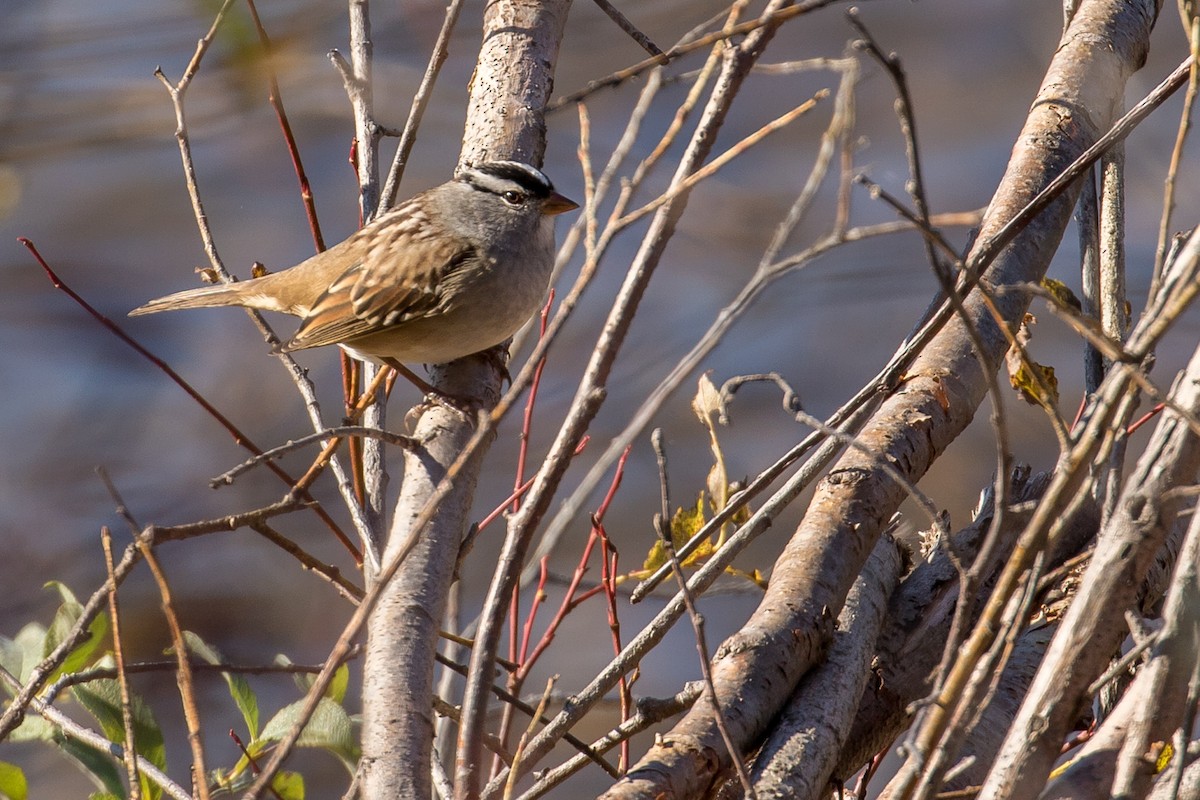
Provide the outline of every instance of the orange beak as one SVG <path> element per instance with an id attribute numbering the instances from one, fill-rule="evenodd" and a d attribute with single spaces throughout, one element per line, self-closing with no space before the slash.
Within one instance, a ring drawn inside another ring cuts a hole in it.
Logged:
<path id="1" fill-rule="evenodd" d="M 567 212 L 575 209 L 579 207 L 577 203 L 554 191 L 543 204 L 541 211 L 543 215 L 551 216 Z"/>

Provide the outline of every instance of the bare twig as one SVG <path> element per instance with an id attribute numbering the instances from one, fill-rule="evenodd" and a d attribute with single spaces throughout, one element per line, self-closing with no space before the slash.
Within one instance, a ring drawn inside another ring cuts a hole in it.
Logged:
<path id="1" fill-rule="evenodd" d="M 1187 89 L 1166 178 L 1164 182 L 1163 208 L 1160 223 L 1152 279 L 1149 295 L 1152 299 L 1158 290 L 1162 272 L 1164 268 L 1170 239 L 1171 217 L 1175 199 L 1175 183 L 1182 161 L 1184 145 L 1192 124 L 1192 114 L 1200 84 L 1200 68 L 1196 62 L 1200 57 L 1200 16 L 1190 19 L 1189 42 L 1192 54 Z"/>
<path id="2" fill-rule="evenodd" d="M 180 80 L 173 84 L 159 68 L 155 73 L 169 94 L 176 117 L 176 137 L 189 196 L 203 245 L 211 266 L 221 280 L 225 282 L 233 280 L 217 251 L 214 238 L 200 194 L 188 131 L 184 100 L 186 92 L 233 1 L 225 0 L 208 32 L 198 43 L 196 52 Z M 354 523 L 369 561 L 376 560 L 371 525 L 355 495 L 353 487 L 341 464 L 336 459 L 331 463 L 340 493 Z M 317 431 L 326 427 L 322 422 L 314 388 L 306 373 L 289 354 L 280 352 L 277 356 L 285 367 L 302 397 L 312 425 Z M 270 345 L 279 345 L 280 341 L 260 313 L 251 309 L 245 311 Z M 363 559 L 355 550 L 357 561 Z"/>
<path id="3" fill-rule="evenodd" d="M 101 539 L 108 582 L 113 587 L 108 593 L 108 603 L 113 645 L 113 652 L 116 665 L 115 671 L 120 691 L 122 721 L 125 734 L 124 743 L 125 749 L 124 758 L 129 786 L 130 800 L 141 800 L 141 789 L 139 771 L 139 761 L 134 738 L 134 724 L 121 629 L 114 568 L 111 533 L 106 526 L 101 528 Z"/>
<path id="4" fill-rule="evenodd" d="M 45 271 L 55 287 L 62 290 L 102 325 L 158 368 L 183 390 L 233 436 L 235 442 L 256 455 L 261 455 L 262 450 L 193 387 L 165 362 L 143 346 L 69 287 L 47 263 L 30 240 L 21 238 L 21 242 L 28 248 Z M 353 544 L 332 519 L 310 494 L 303 492 L 303 498 L 358 561 L 361 557 Z M 295 485 L 295 480 L 276 464 L 268 467 L 289 486 Z"/>
<path id="5" fill-rule="evenodd" d="M 773 7 L 757 19 L 725 27 L 721 30 L 686 41 L 657 56 L 653 56 L 627 68 L 618 71 L 604 78 L 589 82 L 583 89 L 562 97 L 548 106 L 547 111 L 553 111 L 566 105 L 580 101 L 598 90 L 613 87 L 648 70 L 668 63 L 682 55 L 700 50 L 720 42 L 766 29 L 774 29 L 787 20 L 831 4 L 835 0 L 809 0 L 788 6 Z"/>
<path id="6" fill-rule="evenodd" d="M 344 576 L 338 568 L 319 559 L 273 528 L 263 520 L 247 522 L 247 526 L 293 557 L 306 569 L 313 572 L 331 584 L 337 592 L 352 603 L 357 603 L 362 598 L 363 590 Z"/>
<path id="7" fill-rule="evenodd" d="M 269 89 L 268 99 L 277 116 L 285 142 L 298 181 L 302 201 L 313 238 L 316 251 L 321 252 L 325 250 L 325 245 L 316 211 L 312 188 L 307 176 L 291 126 L 290 121 L 284 108 L 278 81 L 272 66 L 273 45 L 262 23 L 254 0 L 246 0 L 248 10 L 262 46 L 264 55 L 263 63 L 265 68 Z"/>
<path id="8" fill-rule="evenodd" d="M 690 191 L 697 184 L 716 173 L 722 167 L 773 133 L 783 128 L 815 107 L 818 102 L 828 97 L 829 91 L 822 88 L 809 100 L 768 123 L 744 138 L 658 197 L 616 221 L 615 225 L 625 227 L 634 223 L 682 193 Z"/>
<path id="9" fill-rule="evenodd" d="M 510 799 L 515 791 L 516 769 L 520 762 L 526 745 L 531 737 L 536 726 L 536 721 L 542 717 L 550 699 L 558 676 L 551 676 L 547 682 L 538 705 L 519 741 L 510 766 L 515 768 L 509 770 L 510 779 L 505 792 L 506 800 Z"/>
<path id="10" fill-rule="evenodd" d="M 624 721 L 591 745 L 593 752 L 602 753 L 618 744 L 626 744 L 631 737 L 656 724 L 689 708 L 703 692 L 702 684 L 697 681 L 688 683 L 678 694 L 664 700 L 653 700 L 645 698 L 638 701 L 635 715 Z M 556 787 L 588 763 L 586 756 L 579 754 L 563 764 L 541 773 L 533 786 L 521 796 L 518 800 L 533 800 L 544 795 Z"/>
<path id="11" fill-rule="evenodd" d="M 189 661 L 192 673 L 231 673 L 251 675 L 299 675 L 320 673 L 321 665 L 285 664 L 239 664 L 230 662 L 210 663 L 206 661 Z M 113 667 L 93 667 L 77 672 L 65 673 L 46 689 L 44 699 L 51 703 L 65 689 L 97 680 L 117 678 L 117 669 Z M 124 668 L 128 674 L 151 674 L 178 670 L 178 659 L 127 663 Z"/>
<path id="12" fill-rule="evenodd" d="M 662 52 L 643 32 L 638 29 L 608 0 L 592 0 L 623 31 L 652 56 L 661 56 Z"/>
<path id="13" fill-rule="evenodd" d="M 214 488 L 232 484 L 236 477 L 256 466 L 261 465 L 315 442 L 333 438 L 358 437 L 378 439 L 389 444 L 411 449 L 420 445 L 413 437 L 382 430 L 362 426 L 346 425 L 312 433 L 265 451 L 210 480 L 210 485 Z"/>
<path id="14" fill-rule="evenodd" d="M 174 609 L 172 597 L 165 575 L 151 546 L 145 543 L 145 539 L 139 539 L 138 544 L 159 588 L 164 613 L 171 635 L 172 645 L 177 657 L 176 676 L 187 726 L 189 743 L 192 749 L 194 782 L 201 800 L 206 800 L 209 796 L 199 710 L 195 696 L 190 663 L 187 654 L 187 647 Z"/>
<path id="15" fill-rule="evenodd" d="M 412 101 L 410 112 L 401 135 L 381 196 L 381 211 L 385 211 L 394 204 L 412 148 L 416 142 L 417 131 L 441 68 L 449 54 L 449 42 L 463 4 L 463 0 L 449 0 L 443 23 L 420 85 Z"/>
<path id="16" fill-rule="evenodd" d="M 690 621 L 693 627 L 705 691 L 703 695 L 712 707 L 714 719 L 727 749 L 729 758 L 747 797 L 753 800 L 756 794 L 741 754 L 729 732 L 713 681 L 705 632 L 704 619 L 697 608 L 675 548 L 670 523 L 671 511 L 667 462 L 662 431 L 656 428 L 651 436 L 660 478 L 661 510 L 655 517 L 655 529 L 676 579 Z"/>
<path id="17" fill-rule="evenodd" d="M 126 519 L 135 536 L 135 542 L 152 574 L 159 590 L 163 612 L 168 625 L 177 662 L 176 677 L 193 757 L 193 782 L 200 800 L 208 800 L 209 795 L 207 772 L 198 706 L 196 701 L 187 647 L 175 610 L 171 592 L 164 573 L 154 551 L 154 536 L 152 530 L 138 532 L 141 528 L 122 499 L 116 487 L 104 470 L 97 471 L 117 506 L 117 512 Z"/>
<path id="18" fill-rule="evenodd" d="M 39 715 L 63 732 L 63 734 L 103 753 L 107 753 L 117 760 L 124 759 L 123 748 L 91 730 L 84 727 L 39 698 L 31 697 L 21 706 L 31 708 Z M 190 792 L 174 782 L 164 773 L 148 761 L 140 764 L 141 774 L 160 787 L 174 800 L 194 800 Z M 30 684 L 21 687 L 20 681 L 4 667 L 0 665 L 0 680 L 6 684 L 10 690 L 23 694 Z M 105 596 L 102 590 L 101 597 Z"/>

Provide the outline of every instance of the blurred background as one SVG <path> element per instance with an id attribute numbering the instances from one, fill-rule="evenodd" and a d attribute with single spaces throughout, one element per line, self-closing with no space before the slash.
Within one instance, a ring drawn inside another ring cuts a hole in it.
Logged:
<path id="1" fill-rule="evenodd" d="M 58 579 L 86 598 L 104 577 L 98 531 L 108 524 L 123 546 L 129 535 L 95 470 L 104 467 L 139 523 L 174 524 L 222 515 L 275 501 L 284 487 L 262 469 L 215 493 L 207 483 L 246 455 L 215 422 L 161 373 L 53 288 L 16 236 L 29 237 L 70 286 L 179 372 L 261 446 L 270 447 L 309 432 L 300 399 L 244 314 L 228 308 L 128 319 L 125 312 L 152 297 L 196 285 L 195 268 L 207 264 L 183 181 L 169 96 L 152 72 L 178 80 L 218 5 L 208 0 L 43 0 L 0 4 L 0 367 L 0 635 L 11 637 L 29 620 L 48 623 L 58 599 L 42 585 Z M 1060 34 L 1060 5 L 1037 0 L 890 0 L 862 5 L 862 19 L 886 48 L 898 52 L 910 80 L 932 211 L 980 209 L 989 199 Z M 742 286 L 806 176 L 831 107 L 830 102 L 721 170 L 696 191 L 623 350 L 589 448 L 567 479 L 576 482 L 641 400 Z M 877 371 L 931 299 L 935 286 L 917 237 L 905 235 L 845 247 L 776 283 L 703 365 L 718 383 L 736 374 L 776 370 L 791 382 L 809 413 L 826 416 Z M 296 179 L 267 96 L 262 53 L 242 6 L 205 59 L 186 100 L 200 192 L 226 266 L 244 278 L 254 260 L 280 270 L 313 253 Z M 320 663 L 351 610 L 327 586 L 252 533 L 236 531 L 160 549 L 183 621 L 238 662 L 263 662 L 283 651 L 296 663 Z M 353 129 L 343 87 L 326 54 L 347 47 L 345 4 L 307 0 L 260 0 L 259 9 L 276 49 L 272 61 L 312 186 L 327 243 L 343 239 L 358 225 L 356 182 L 347 161 Z M 422 1 L 372 5 L 378 120 L 401 129 L 443 17 L 442 4 Z M 1129 138 L 1128 245 L 1131 302 L 1136 316 L 1144 301 L 1181 96 L 1174 98 Z M 467 4 L 401 188 L 405 196 L 448 178 L 456 159 L 483 9 Z M 549 362 L 534 423 L 532 454 L 545 453 L 638 240 L 641 225 L 619 239 Z M 781 411 L 777 391 L 763 387 L 742 390 L 722 438 L 732 478 L 756 474 L 806 433 Z M 857 96 L 859 169 L 899 197 L 907 172 L 888 76 L 866 59 Z M 645 55 L 594 6 L 581 0 L 573 7 L 555 81 L 561 95 Z M 960 524 L 990 476 L 995 454 L 984 412 L 921 485 Z M 626 569 L 635 569 L 651 542 L 657 485 L 648 437 L 640 439 L 607 522 Z M 754 76 L 741 93 L 715 153 L 837 80 L 830 72 Z M 710 463 L 706 436 L 688 410 L 693 376 L 658 415 L 667 436 L 676 502 L 694 499 Z M 529 684 L 561 672 L 564 692 L 581 684 L 612 655 L 599 600 L 574 615 L 569 631 Z M 763 63 L 842 55 L 854 34 L 838 5 L 784 25 Z M 168 642 L 155 589 L 142 569 L 121 590 L 128 648 L 132 658 L 156 658 Z M 622 10 L 663 48 L 723 8 L 718 0 L 643 0 Z M 1072 417 L 1080 399 L 1082 347 L 1038 306 L 1033 355 L 1058 370 L 1064 416 Z M 90 785 L 44 746 L 3 744 L 0 758 L 23 766 L 38 797 L 84 797 Z M 700 673 L 686 624 L 643 664 L 637 692 L 664 696 Z M 592 153 L 598 170 L 622 131 L 641 83 L 634 81 L 590 98 Z M 545 169 L 567 196 L 583 198 L 575 111 L 553 114 Z M 1131 105 L 1187 55 L 1177 15 L 1171 3 L 1162 12 L 1149 63 L 1128 85 Z M 1009 395 L 1014 454 L 1039 469 L 1053 465 L 1054 439 L 1041 413 Z M 187 759 L 172 675 L 137 679 L 167 729 L 171 774 L 185 781 Z M 501 429 L 478 492 L 480 518 L 511 491 L 518 427 L 511 421 Z M 712 646 L 736 628 L 757 603 L 757 591 L 731 579 L 704 602 Z M 211 762 L 232 765 L 238 754 L 222 732 L 238 721 L 220 681 L 204 680 L 201 687 Z M 280 519 L 279 528 L 320 557 L 352 571 L 345 553 L 309 514 Z M 341 416 L 336 352 L 328 349 L 299 356 L 316 380 L 327 421 Z M 1200 321 L 1194 311 L 1177 326 L 1161 351 L 1155 377 L 1170 376 L 1196 344 Z M 1194 226 L 1200 201 L 1197 148 L 1192 145 L 1181 172 L 1175 228 Z M 662 91 L 632 155 L 647 155 L 687 90 L 681 82 Z M 495 526 L 467 565 L 465 608 L 475 608 L 502 530 Z M 312 796 L 334 796 L 347 780 L 331 757 L 302 757 Z M 766 571 L 803 509 L 799 504 L 739 564 Z M 833 219 L 830 184 L 785 253 L 810 243 Z M 298 696 L 289 679 L 256 679 L 265 714 Z M 1052 274 L 1080 291 L 1073 230 L 1065 240 Z M 853 223 L 890 221 L 892 213 L 855 189 Z M 577 522 L 553 567 L 568 574 L 588 528 Z M 620 610 L 627 639 L 658 607 L 652 600 Z M 390 407 L 393 430 L 418 394 L 400 385 Z M 323 477 L 314 491 L 350 531 L 330 480 Z M 584 775 L 558 796 L 575 796 L 604 782 Z M 666 185 L 669 167 L 651 177 L 647 193 Z M 700 66 L 696 54 L 671 68 L 674 75 Z M 284 460 L 298 474 L 311 456 Z M 950 240 L 962 247 L 968 232 L 950 229 Z"/>

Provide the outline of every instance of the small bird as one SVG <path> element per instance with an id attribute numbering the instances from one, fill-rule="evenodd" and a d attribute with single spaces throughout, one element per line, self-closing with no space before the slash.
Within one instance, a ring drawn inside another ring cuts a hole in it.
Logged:
<path id="1" fill-rule="evenodd" d="M 285 313 L 302 318 L 298 331 L 280 349 L 287 352 L 336 343 L 357 358 L 378 363 L 445 363 L 504 342 L 534 314 L 544 299 L 554 260 L 554 216 L 579 206 L 556 191 L 541 170 L 515 161 L 491 161 L 460 169 L 453 180 L 413 196 L 335 246 L 288 269 L 249 280 L 188 290 L 157 299 L 130 312 L 130 316 L 187 308 L 233 305 Z"/>

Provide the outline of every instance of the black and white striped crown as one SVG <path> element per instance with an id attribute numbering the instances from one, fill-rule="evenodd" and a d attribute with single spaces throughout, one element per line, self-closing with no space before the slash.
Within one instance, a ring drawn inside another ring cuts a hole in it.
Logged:
<path id="1" fill-rule="evenodd" d="M 514 185 L 529 196 L 541 199 L 549 198 L 554 192 L 553 184 L 539 169 L 521 162 L 498 160 L 461 168 L 457 175 L 458 180 L 495 194 L 501 194 L 512 189 Z"/>

